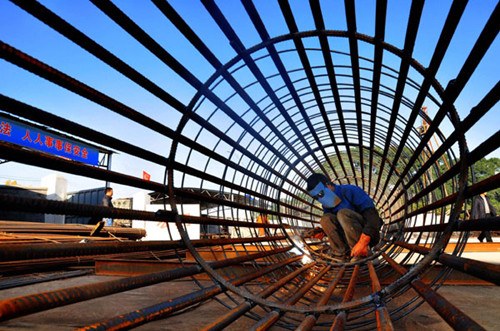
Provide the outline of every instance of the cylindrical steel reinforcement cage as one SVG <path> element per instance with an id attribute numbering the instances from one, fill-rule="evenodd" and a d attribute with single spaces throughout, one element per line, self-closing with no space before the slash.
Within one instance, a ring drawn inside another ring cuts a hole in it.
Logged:
<path id="1" fill-rule="evenodd" d="M 157 241 L 98 242 L 85 245 L 40 243 L 2 247 L 2 271 L 27 261 L 37 267 L 73 265 L 75 257 L 93 259 L 101 255 L 159 251 L 161 259 L 185 262 L 187 251 L 196 263 L 172 270 L 0 301 L 0 321 L 155 283 L 190 277 L 201 289 L 179 298 L 166 298 L 164 303 L 102 321 L 89 321 L 88 329 L 132 328 L 214 298 L 227 307 L 227 314 L 200 327 L 221 330 L 244 315 L 256 319 L 255 329 L 266 329 L 276 325 L 289 329 L 392 329 L 392 322 L 405 316 L 425 300 L 455 329 L 482 328 L 436 292 L 453 268 L 499 285 L 499 265 L 460 257 L 471 231 L 500 230 L 498 218 L 472 219 L 468 213 L 475 195 L 500 188 L 499 173 L 476 180 L 475 163 L 498 152 L 498 64 L 490 60 L 498 56 L 499 4 L 495 2 L 371 1 L 171 1 L 132 2 L 118 1 L 59 2 L 14 0 L 2 3 L 3 15 L 19 15 L 15 25 L 1 25 L 0 43 L 2 134 L 9 119 L 37 124 L 115 152 L 111 169 L 89 165 L 0 141 L 0 159 L 107 182 L 116 187 L 148 190 L 159 203 L 157 212 L 106 208 L 1 194 L 1 209 L 29 212 L 119 218 L 161 222 L 169 234 Z M 327 241 L 306 235 L 318 225 L 322 210 L 306 193 L 305 179 L 315 171 L 328 175 L 334 183 L 359 185 L 372 197 L 383 220 L 382 239 L 371 256 L 356 262 L 339 263 L 329 258 Z M 216 230 L 214 236 L 204 238 L 189 229 L 193 227 Z M 435 265 L 445 266 L 425 284 L 422 280 Z M 395 305 L 390 304 L 412 288 L 416 294 Z M 207 274 L 212 283 L 199 282 L 194 275 Z M 157 175 L 148 180 L 139 176 L 143 169 Z M 486 121 L 496 123 L 491 131 L 484 131 Z M 246 267 L 244 275 L 235 271 L 237 265 Z M 51 93 L 51 103 L 41 97 Z M 200 207 L 194 216 L 192 206 Z"/>

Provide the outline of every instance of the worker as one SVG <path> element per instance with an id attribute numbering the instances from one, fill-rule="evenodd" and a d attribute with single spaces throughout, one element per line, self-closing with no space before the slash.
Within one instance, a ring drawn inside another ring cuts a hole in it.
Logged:
<path id="1" fill-rule="evenodd" d="M 353 262 L 369 255 L 370 251 L 370 247 L 374 247 L 380 240 L 380 230 L 382 221 L 376 209 L 372 200 L 365 191 L 358 187 L 353 185 L 334 185 L 329 178 L 322 174 L 314 173 L 307 180 L 307 191 L 313 198 L 321 203 L 323 208 L 324 214 L 321 218 L 320 223 L 327 237 L 330 244 L 333 259 L 340 262 L 345 262 L 349 261 Z"/>
<path id="2" fill-rule="evenodd" d="M 472 212 L 472 218 L 476 220 L 479 219 L 484 219 L 496 216 L 496 211 L 488 197 L 486 192 L 484 192 L 479 195 L 479 197 L 475 197 Z M 487 242 L 493 242 L 490 231 L 483 230 L 478 237 L 478 240 L 482 243 L 485 238 Z"/>
<path id="3" fill-rule="evenodd" d="M 91 230 L 90 236 L 97 236 L 100 232 L 104 226 L 104 225 L 111 226 L 113 221 L 111 218 L 106 218 L 99 220 L 93 217 L 89 223 L 90 224 L 95 224 L 95 226 L 92 231 Z M 104 195 L 102 201 L 101 205 L 105 207 L 108 207 L 113 208 L 112 198 L 113 196 L 113 189 L 110 187 L 106 187 Z M 93 222 L 98 221 L 95 223 Z"/>

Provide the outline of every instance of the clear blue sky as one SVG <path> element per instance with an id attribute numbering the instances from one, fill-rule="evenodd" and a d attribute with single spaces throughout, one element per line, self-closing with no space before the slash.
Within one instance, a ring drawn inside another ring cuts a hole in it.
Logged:
<path id="1" fill-rule="evenodd" d="M 155 97 L 64 38 L 7 0 L 0 0 L 0 40 L 29 54 L 132 107 L 173 128 L 181 116 Z M 11 97 L 167 156 L 169 151 L 170 141 L 119 116 L 35 76 L 5 61 L 0 59 L 0 93 Z M 195 93 L 193 88 L 136 42 L 87 0 L 49 0 L 42 3 L 187 105 Z M 170 22 L 148 1 L 113 1 L 154 38 L 202 82 L 213 74 L 213 68 L 180 34 Z M 444 86 L 456 76 L 485 23 L 496 4 L 497 0 L 470 0 L 455 37 L 436 77 Z M 193 0 L 177 0 L 170 3 L 181 14 L 223 64 L 236 55 L 202 4 Z M 455 104 L 460 115 L 463 119 L 470 110 L 499 79 L 499 43 L 497 39 Z M 426 3 L 413 57 L 427 67 L 448 10 L 452 1 L 433 0 Z M 224 0 L 217 3 L 241 38 L 247 48 L 261 42 L 240 1 Z M 402 49 L 407 17 L 400 13 L 408 13 L 411 1 L 389 1 L 386 41 Z M 121 155 L 115 155 L 111 169 L 140 177 L 143 169 L 152 174 L 152 180 L 162 181 L 164 171 L 161 167 Z M 37 186 L 40 176 L 51 172 L 50 171 L 9 163 L 0 165 L 0 184 L 7 179 L 16 179 L 19 183 Z M 254 1 L 272 37 L 288 33 L 277 3 L 272 0 Z M 498 105 L 483 118 L 467 136 L 469 146 L 473 148 L 497 131 L 500 126 Z M 321 1 L 327 29 L 346 30 L 343 1 Z M 358 31 L 369 35 L 374 35 L 374 0 L 356 1 Z M 291 5 L 300 30 L 311 30 L 314 25 L 307 1 L 291 0 Z M 69 191 L 103 184 L 69 175 Z M 124 188 L 117 188 L 117 197 L 131 194 Z M 498 150 L 489 156 L 500 157 Z M 337 46 L 346 50 L 347 43 Z M 435 109 L 428 109 L 431 115 Z"/>

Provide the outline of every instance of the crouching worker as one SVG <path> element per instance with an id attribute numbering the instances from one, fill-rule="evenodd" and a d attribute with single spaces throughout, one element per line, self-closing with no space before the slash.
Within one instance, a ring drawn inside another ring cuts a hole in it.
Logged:
<path id="1" fill-rule="evenodd" d="M 353 185 L 335 185 L 328 178 L 322 174 L 314 173 L 307 180 L 307 191 L 313 198 L 321 203 L 323 208 L 324 214 L 321 219 L 320 223 L 329 240 L 332 252 L 332 257 L 336 260 L 344 262 L 349 260 L 354 261 L 369 255 L 369 248 L 374 246 L 380 241 L 380 230 L 382 222 L 371 198 L 360 188 Z"/>

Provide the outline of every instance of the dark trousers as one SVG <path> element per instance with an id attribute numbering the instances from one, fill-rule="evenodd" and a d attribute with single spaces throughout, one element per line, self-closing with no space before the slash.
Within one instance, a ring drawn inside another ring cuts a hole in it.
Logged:
<path id="1" fill-rule="evenodd" d="M 360 237 L 366 221 L 364 219 L 361 214 L 358 213 L 349 209 L 342 209 L 336 215 L 329 213 L 323 215 L 320 221 L 320 223 L 324 231 L 328 238 L 332 251 L 333 256 L 343 257 L 349 254 L 351 248 L 356 244 Z"/>
<path id="2" fill-rule="evenodd" d="M 484 230 L 483 230 L 478 237 L 478 239 L 481 243 L 486 237 L 486 241 L 489 242 L 493 242 L 490 231 Z M 487 214 L 486 218 L 492 217 L 492 215 L 491 214 Z"/>
<path id="3" fill-rule="evenodd" d="M 490 231 L 489 231 L 483 230 L 478 237 L 478 239 L 481 243 L 486 237 L 486 241 L 489 242 L 493 242 Z"/>

